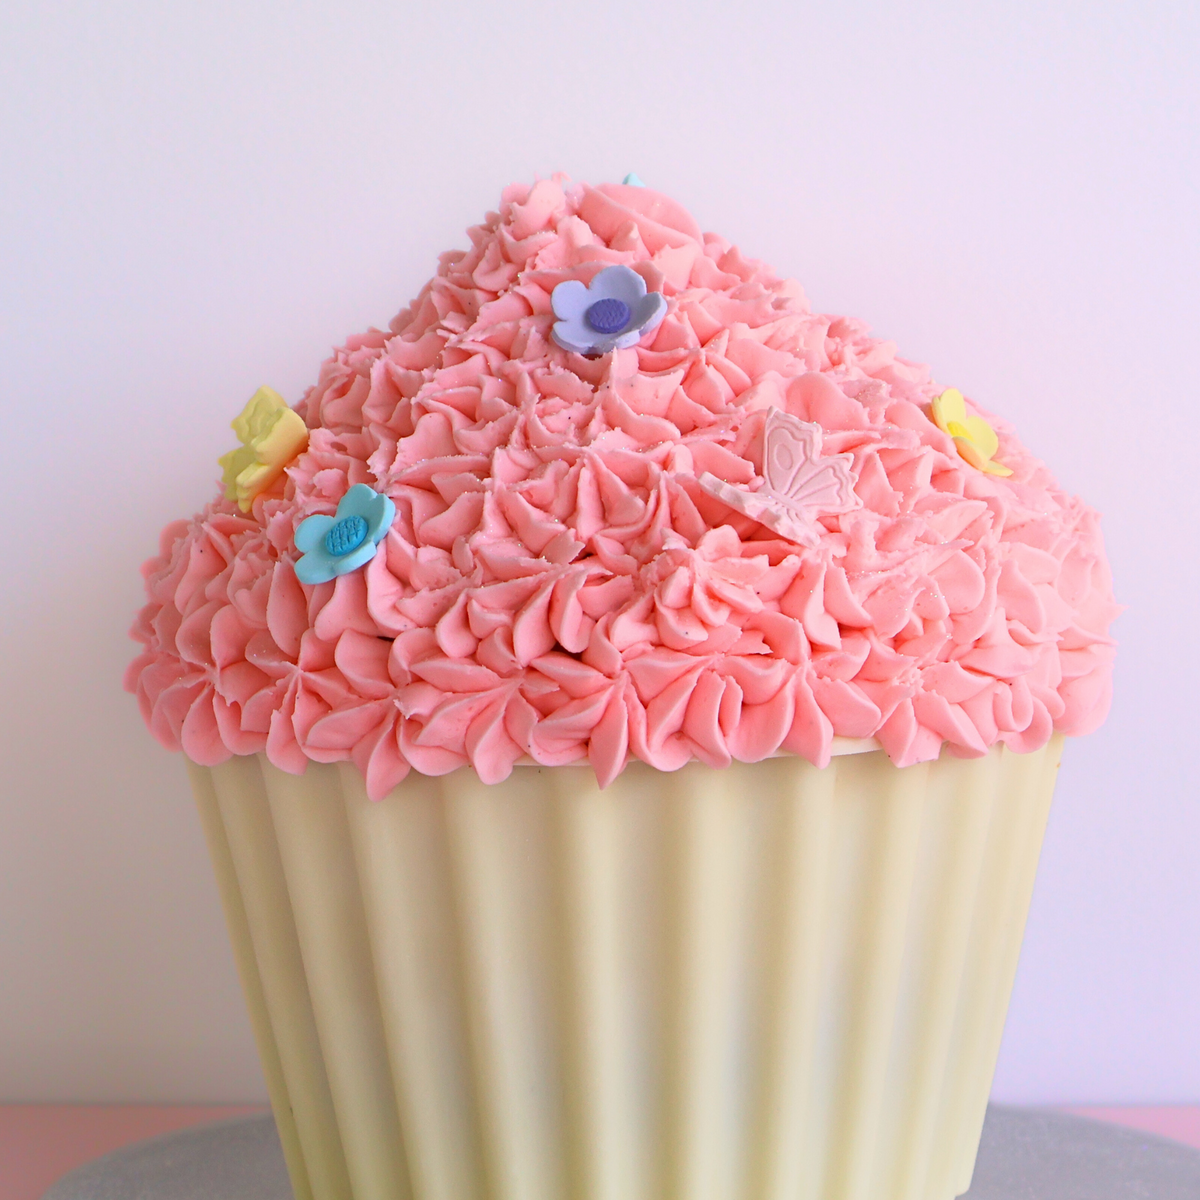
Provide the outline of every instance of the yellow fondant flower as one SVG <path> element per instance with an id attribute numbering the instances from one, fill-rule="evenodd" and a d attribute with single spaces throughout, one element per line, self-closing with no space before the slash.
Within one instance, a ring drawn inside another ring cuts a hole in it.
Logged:
<path id="1" fill-rule="evenodd" d="M 989 474 L 1008 477 L 1013 471 L 992 459 L 999 446 L 997 435 L 988 422 L 981 417 L 967 414 L 963 394 L 955 388 L 946 390 L 932 401 L 932 415 L 937 426 L 952 437 L 960 456 L 974 467 Z"/>
<path id="2" fill-rule="evenodd" d="M 287 405 L 281 396 L 272 389 L 264 386 L 255 393 L 231 426 L 243 445 L 220 457 L 226 500 L 236 500 L 243 512 L 249 511 L 254 497 L 270 487 L 282 474 L 285 468 L 308 444 L 308 429 L 302 417 Z"/>

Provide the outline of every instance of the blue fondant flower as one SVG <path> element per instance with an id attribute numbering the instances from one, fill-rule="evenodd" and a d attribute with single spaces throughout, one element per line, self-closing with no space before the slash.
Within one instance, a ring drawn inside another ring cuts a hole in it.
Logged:
<path id="1" fill-rule="evenodd" d="M 386 534 L 395 516 L 395 506 L 392 500 L 364 484 L 356 484 L 349 489 L 339 502 L 335 516 L 313 515 L 301 522 L 294 534 L 295 546 L 304 553 L 295 565 L 296 576 L 302 583 L 319 584 L 357 569 L 374 557 L 378 544 Z"/>
<path id="2" fill-rule="evenodd" d="M 667 301 L 661 293 L 647 293 L 646 284 L 641 275 L 625 265 L 614 265 L 601 270 L 587 286 L 576 279 L 557 284 L 552 293 L 552 307 L 557 320 L 553 328 L 553 339 L 564 349 L 586 355 L 599 355 L 634 345 L 645 335 L 657 327 L 666 313 Z"/>

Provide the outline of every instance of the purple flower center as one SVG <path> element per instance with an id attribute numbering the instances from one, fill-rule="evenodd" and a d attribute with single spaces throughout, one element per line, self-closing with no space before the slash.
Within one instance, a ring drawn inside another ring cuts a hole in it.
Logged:
<path id="1" fill-rule="evenodd" d="M 361 515 L 352 515 L 337 521 L 327 532 L 324 539 L 324 547 L 331 556 L 342 557 L 359 547 L 366 538 L 368 527 L 366 520 Z"/>
<path id="2" fill-rule="evenodd" d="M 589 306 L 585 313 L 586 324 L 594 331 L 601 334 L 609 335 L 619 332 L 628 324 L 631 313 L 630 306 L 617 298 L 606 298 L 597 301 Z"/>

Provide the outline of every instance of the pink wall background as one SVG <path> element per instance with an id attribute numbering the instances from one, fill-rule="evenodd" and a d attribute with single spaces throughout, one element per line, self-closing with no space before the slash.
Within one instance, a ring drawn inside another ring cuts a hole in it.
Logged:
<path id="1" fill-rule="evenodd" d="M 296 400 L 334 340 L 391 317 L 510 180 L 561 169 L 587 180 L 620 179 L 629 169 L 688 204 L 699 220 L 801 280 L 816 307 L 854 314 L 1011 421 L 1070 487 L 1101 509 L 1121 600 L 1116 706 L 1104 731 L 1068 748 L 997 1079 L 996 1098 L 1012 1102 L 1200 1102 L 1200 817 L 1193 736 L 1200 608 L 1196 451 L 1200 9 L 1183 3 L 769 4 L 666 3 L 413 5 L 365 2 L 172 5 L 52 0 L 0 12 L 0 393 L 8 434 L 0 449 L 6 513 L 0 630 L 0 1101 L 244 1101 L 264 1094 L 182 765 L 152 744 L 118 681 L 133 648 L 123 634 L 140 599 L 137 570 L 167 519 L 196 510 L 210 495 L 231 419 L 261 382 Z"/>

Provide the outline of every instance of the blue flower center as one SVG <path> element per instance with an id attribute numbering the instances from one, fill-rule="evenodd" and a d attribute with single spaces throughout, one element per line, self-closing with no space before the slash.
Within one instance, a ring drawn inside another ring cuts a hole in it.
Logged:
<path id="1" fill-rule="evenodd" d="M 324 539 L 324 548 L 332 557 L 342 557 L 359 547 L 366 538 L 368 529 L 367 521 L 361 515 L 353 515 L 338 520 L 327 532 Z"/>
<path id="2" fill-rule="evenodd" d="M 605 298 L 595 302 L 585 311 L 585 319 L 589 327 L 597 333 L 609 335 L 619 332 L 628 324 L 631 313 L 630 306 L 617 298 Z"/>

